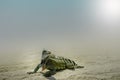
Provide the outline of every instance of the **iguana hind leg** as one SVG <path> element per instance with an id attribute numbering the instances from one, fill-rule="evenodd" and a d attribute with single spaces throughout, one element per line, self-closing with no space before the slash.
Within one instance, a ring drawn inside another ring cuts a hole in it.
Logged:
<path id="1" fill-rule="evenodd" d="M 56 74 L 56 70 L 54 69 L 55 70 L 51 70 L 45 73 L 44 74 L 45 77 L 49 77 L 55 74 Z"/>

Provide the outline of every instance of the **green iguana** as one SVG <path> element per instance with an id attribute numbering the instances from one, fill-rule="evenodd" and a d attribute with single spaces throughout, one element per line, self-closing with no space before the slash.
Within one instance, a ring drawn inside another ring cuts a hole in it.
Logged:
<path id="1" fill-rule="evenodd" d="M 32 74 L 37 72 L 40 67 L 42 67 L 42 71 L 46 69 L 50 70 L 43 75 L 47 77 L 48 77 L 55 74 L 57 70 L 58 71 L 66 69 L 73 69 L 74 70 L 76 68 L 84 68 L 84 66 L 78 66 L 74 61 L 63 57 L 59 57 L 58 55 L 58 57 L 53 54 L 50 53 L 52 52 L 45 50 L 43 50 L 42 55 L 41 63 L 36 66 L 38 67 L 35 68 L 33 72 L 28 72 L 28 74 Z"/>

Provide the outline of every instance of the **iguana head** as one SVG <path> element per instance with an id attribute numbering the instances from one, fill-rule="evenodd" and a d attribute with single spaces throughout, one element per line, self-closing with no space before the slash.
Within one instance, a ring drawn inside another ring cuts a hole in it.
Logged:
<path id="1" fill-rule="evenodd" d="M 50 53 L 51 55 L 51 52 L 46 50 L 43 50 L 42 53 L 42 59 L 41 57 L 42 60 L 46 59 L 49 55 Z"/>

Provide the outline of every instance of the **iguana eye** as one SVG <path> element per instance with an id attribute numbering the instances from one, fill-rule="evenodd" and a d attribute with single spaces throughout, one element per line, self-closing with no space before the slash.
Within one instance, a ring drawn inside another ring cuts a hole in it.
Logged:
<path id="1" fill-rule="evenodd" d="M 42 53 L 43 54 L 47 52 L 46 50 L 43 50 Z"/>

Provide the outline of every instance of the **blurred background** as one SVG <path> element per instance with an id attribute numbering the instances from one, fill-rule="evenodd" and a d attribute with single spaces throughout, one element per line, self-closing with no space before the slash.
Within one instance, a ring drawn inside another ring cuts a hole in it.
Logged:
<path id="1" fill-rule="evenodd" d="M 42 50 L 45 49 L 49 50 L 56 54 L 64 54 L 68 55 L 75 54 L 80 55 L 84 54 L 91 55 L 102 55 L 100 54 L 107 55 L 111 55 L 111 54 L 115 55 L 119 55 L 120 51 L 120 0 L 0 0 L 0 64 L 23 61 L 23 62 L 28 59 L 35 59 L 36 57 L 40 57 L 41 55 Z"/>

